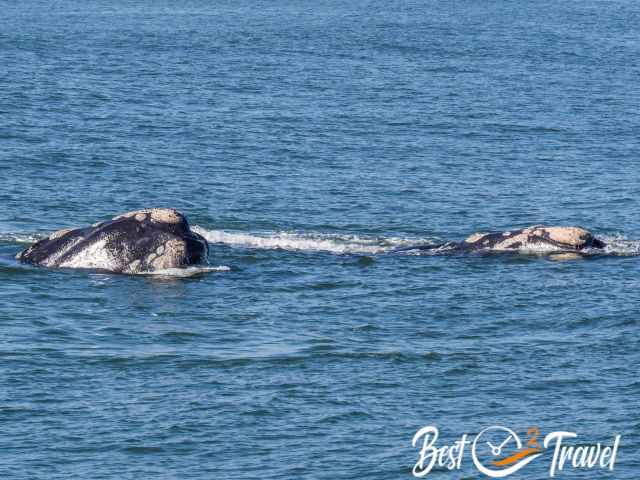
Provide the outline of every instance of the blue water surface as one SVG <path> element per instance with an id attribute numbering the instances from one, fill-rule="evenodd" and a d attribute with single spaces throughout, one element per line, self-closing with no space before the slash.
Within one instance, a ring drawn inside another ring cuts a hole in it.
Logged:
<path id="1" fill-rule="evenodd" d="M 492 425 L 507 425 L 523 435 L 529 426 L 578 432 L 577 445 L 622 439 L 615 471 L 565 469 L 557 478 L 636 479 L 640 466 L 640 278 L 640 170 L 640 3 L 629 0 L 499 1 L 184 0 L 6 1 L 0 5 L 0 479 L 409 479 L 419 453 L 410 440 L 421 426 L 438 425 L 444 444 Z M 209 263 L 226 269 L 187 276 L 128 276 L 82 271 L 55 271 L 18 265 L 12 257 L 31 242 L 59 228 L 85 225 L 127 211 L 151 206 L 180 208 L 212 243 Z M 443 257 L 387 254 L 388 250 L 414 242 L 460 240 L 473 231 L 506 229 L 540 223 L 582 225 L 620 246 L 609 256 L 562 262 L 534 255 Z M 549 451 L 510 478 L 549 478 Z M 436 469 L 426 478 L 482 478 L 467 455 L 459 472 Z"/>

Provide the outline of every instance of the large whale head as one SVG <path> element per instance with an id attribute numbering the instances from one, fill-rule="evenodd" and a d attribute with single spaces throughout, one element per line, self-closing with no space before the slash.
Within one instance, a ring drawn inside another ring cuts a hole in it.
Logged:
<path id="1" fill-rule="evenodd" d="M 38 242 L 17 255 L 17 259 L 24 262 L 47 267 L 98 269 L 121 273 L 132 273 L 151 272 L 198 263 L 204 260 L 208 253 L 208 244 L 204 238 L 191 230 L 186 218 L 178 211 L 171 209 L 144 209 L 117 216 L 108 221 L 97 223 L 89 227 L 61 230 Z"/>

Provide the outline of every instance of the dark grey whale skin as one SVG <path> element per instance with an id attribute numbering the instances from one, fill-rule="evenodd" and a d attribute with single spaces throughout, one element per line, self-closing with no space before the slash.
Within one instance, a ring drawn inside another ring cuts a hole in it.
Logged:
<path id="1" fill-rule="evenodd" d="M 524 245 L 519 242 L 512 243 L 509 247 L 501 250 L 501 245 L 508 241 L 524 234 L 526 229 L 518 229 L 507 233 L 503 232 L 490 232 L 485 234 L 476 241 L 448 242 L 437 244 L 419 245 L 404 247 L 398 249 L 394 249 L 391 253 L 398 253 L 415 250 L 424 251 L 430 251 L 441 250 L 445 253 L 449 253 L 453 254 L 460 253 L 489 252 L 515 252 Z M 529 244 L 536 244 L 545 245 L 557 248 L 560 251 L 578 253 L 586 249 L 602 249 L 606 247 L 606 243 L 590 234 L 582 245 L 578 247 L 561 243 L 553 240 L 547 236 L 528 236 L 527 240 Z"/>
<path id="2" fill-rule="evenodd" d="M 120 273 L 130 273 L 151 272 L 155 270 L 196 264 L 205 260 L 208 254 L 208 243 L 202 236 L 192 231 L 185 217 L 175 210 L 154 210 L 164 212 L 169 211 L 176 221 L 168 222 L 153 220 L 152 209 L 128 214 L 86 227 L 57 232 L 50 237 L 40 241 L 18 254 L 16 258 L 21 262 L 48 267 L 66 267 L 98 242 L 105 241 L 104 249 L 112 260 L 110 264 L 84 267 L 81 264 L 78 268 L 93 268 Z M 166 247 L 173 245 L 184 245 L 176 251 Z M 159 251 L 171 257 L 163 258 Z"/>

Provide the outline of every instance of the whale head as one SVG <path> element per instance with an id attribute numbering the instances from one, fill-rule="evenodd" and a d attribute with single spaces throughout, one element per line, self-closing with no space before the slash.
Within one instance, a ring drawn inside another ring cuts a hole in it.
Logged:
<path id="1" fill-rule="evenodd" d="M 581 227 L 573 226 L 552 226 L 536 225 L 508 234 L 504 234 L 507 238 L 499 243 L 498 247 L 507 248 L 526 246 L 536 247 L 551 251 L 580 251 L 591 248 L 604 248 L 605 243 L 597 238 L 589 231 Z"/>
<path id="2" fill-rule="evenodd" d="M 594 236 L 591 232 L 581 227 L 569 226 L 556 226 L 544 227 L 534 227 L 532 234 L 541 238 L 547 240 L 560 247 L 570 250 L 583 250 L 589 248 L 603 248 L 605 244 Z"/>
<path id="3" fill-rule="evenodd" d="M 94 224 L 88 227 L 61 230 L 38 242 L 19 254 L 16 259 L 24 262 L 49 267 L 98 269 L 121 273 L 134 273 L 151 272 L 198 263 L 206 259 L 208 252 L 208 244 L 204 238 L 191 230 L 185 216 L 173 209 L 146 209 L 130 212 L 114 217 L 110 220 Z"/>
<path id="4" fill-rule="evenodd" d="M 537 225 L 521 229 L 504 232 L 482 233 L 473 234 L 462 243 L 463 248 L 468 250 L 517 251 L 528 250 L 546 252 L 560 251 L 569 252 L 576 252 L 591 248 L 605 248 L 605 243 L 597 238 L 590 232 L 584 228 L 571 226 L 551 226 Z"/>

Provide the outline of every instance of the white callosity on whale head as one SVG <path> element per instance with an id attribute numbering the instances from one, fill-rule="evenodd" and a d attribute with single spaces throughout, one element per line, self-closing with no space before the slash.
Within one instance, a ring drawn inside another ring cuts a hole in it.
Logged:
<path id="1" fill-rule="evenodd" d="M 185 258 L 187 251 L 186 243 L 182 240 L 178 239 L 170 239 L 155 249 L 145 260 L 147 265 L 153 270 L 161 270 L 178 267 L 182 265 L 182 259 Z"/>
<path id="2" fill-rule="evenodd" d="M 554 241 L 563 244 L 578 248 L 585 246 L 589 240 L 593 238 L 592 234 L 588 231 L 579 227 L 544 227 L 541 232 L 548 234 L 549 238 Z"/>
<path id="3" fill-rule="evenodd" d="M 526 234 L 528 238 L 523 245 L 523 249 L 545 252 L 550 251 L 567 250 L 580 250 L 587 246 L 589 242 L 593 240 L 593 236 L 589 231 L 579 227 L 571 227 L 557 226 L 549 227 L 541 225 L 537 225 L 523 230 L 523 234 Z"/>
<path id="4" fill-rule="evenodd" d="M 117 220 L 125 218 L 130 218 L 134 217 L 136 220 L 141 222 L 149 218 L 153 221 L 158 223 L 177 224 L 181 222 L 184 218 L 184 217 L 181 213 L 174 209 L 165 209 L 155 208 L 153 209 L 145 209 L 133 211 L 113 217 L 113 220 Z"/>
<path id="5" fill-rule="evenodd" d="M 51 240 L 55 240 L 61 238 L 75 229 L 72 228 L 69 228 L 65 229 L 59 230 L 49 235 L 48 239 Z"/>
<path id="6" fill-rule="evenodd" d="M 480 232 L 478 233 L 474 233 L 464 240 L 465 243 L 474 243 L 479 241 L 489 234 L 487 233 Z"/>

